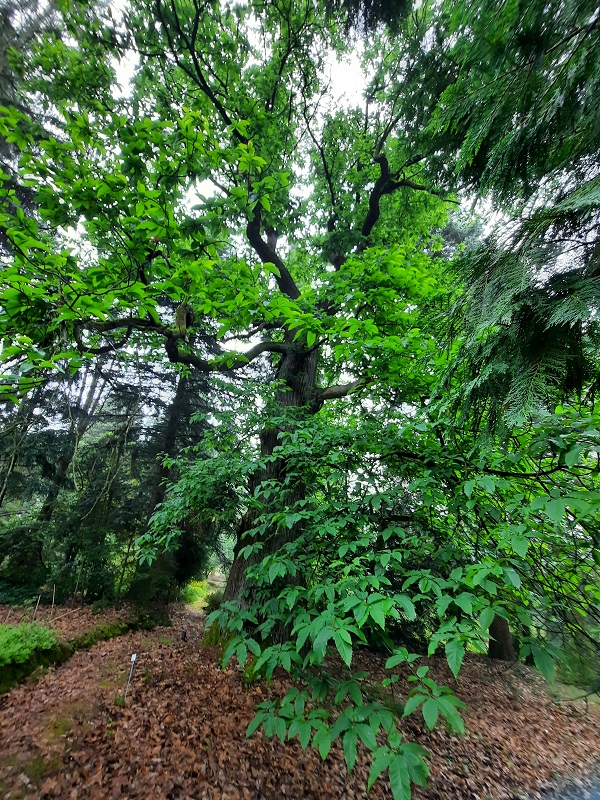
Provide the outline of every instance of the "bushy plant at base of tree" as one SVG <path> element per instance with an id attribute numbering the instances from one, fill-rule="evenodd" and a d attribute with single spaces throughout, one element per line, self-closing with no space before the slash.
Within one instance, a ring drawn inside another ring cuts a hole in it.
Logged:
<path id="1" fill-rule="evenodd" d="M 308 688 L 291 690 L 281 701 L 262 703 L 249 732 L 261 724 L 267 734 L 316 746 L 324 756 L 335 738 L 340 736 L 349 768 L 354 764 L 356 742 L 361 740 L 373 753 L 372 778 L 389 768 L 401 797 L 403 776 L 419 784 L 427 773 L 421 752 L 402 740 L 397 730 L 398 718 L 417 712 L 431 728 L 442 718 L 461 731 L 460 702 L 450 689 L 433 683 L 419 656 L 442 651 L 456 677 L 467 651 L 487 653 L 491 636 L 498 636 L 500 619 L 515 636 L 506 659 L 518 654 L 551 679 L 560 649 L 548 630 L 558 629 L 580 637 L 597 618 L 600 593 L 595 522 L 598 511 L 595 459 L 600 440 L 597 416 L 566 408 L 541 416 L 496 448 L 464 434 L 460 443 L 452 422 L 435 407 L 382 425 L 375 415 L 367 419 L 348 413 L 341 419 L 314 418 L 294 428 L 292 420 L 279 419 L 278 443 L 268 458 L 253 457 L 239 467 L 254 490 L 240 498 L 239 514 L 252 515 L 253 525 L 244 532 L 238 551 L 251 564 L 249 588 L 240 600 L 227 600 L 207 617 L 210 643 L 223 642 L 223 664 L 235 657 L 249 678 L 270 677 L 281 668 Z M 219 457 L 189 466 L 154 520 L 154 533 L 147 546 L 155 547 L 172 542 L 179 520 L 191 512 L 213 515 L 211 477 L 231 468 L 227 452 Z M 367 673 L 353 671 L 353 654 L 360 649 L 387 653 L 388 675 L 378 687 Z M 410 669 L 414 687 L 407 697 L 395 696 L 393 708 L 383 700 L 398 680 L 396 668 Z M 262 474 L 270 458 L 286 462 L 286 479 L 253 484 L 252 474 Z M 274 552 L 269 543 L 273 531 L 289 540 Z M 376 736 L 382 731 L 389 739 L 384 747 Z M 452 456 L 445 447 L 445 439 L 454 441 Z"/>

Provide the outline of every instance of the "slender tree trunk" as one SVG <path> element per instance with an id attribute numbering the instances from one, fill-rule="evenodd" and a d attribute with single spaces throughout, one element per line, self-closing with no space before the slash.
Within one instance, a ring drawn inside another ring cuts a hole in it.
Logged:
<path id="1" fill-rule="evenodd" d="M 176 441 L 181 423 L 187 424 L 190 416 L 189 397 L 189 382 L 187 378 L 181 376 L 178 381 L 175 394 L 168 408 L 166 416 L 166 425 L 163 443 L 162 452 L 171 457 L 176 454 Z M 166 487 L 165 482 L 169 476 L 169 468 L 163 464 L 162 459 L 157 462 L 153 477 L 149 500 L 149 516 L 153 513 L 156 508 L 164 499 Z"/>
<path id="2" fill-rule="evenodd" d="M 38 516 L 38 522 L 50 522 L 54 513 L 56 501 L 65 482 L 70 467 L 75 457 L 80 439 L 90 427 L 94 420 L 94 416 L 106 385 L 105 379 L 100 384 L 100 364 L 96 363 L 95 369 L 89 389 L 86 385 L 87 374 L 83 379 L 76 407 L 76 418 L 71 417 L 68 448 L 67 452 L 59 458 L 53 477 L 52 482 Z"/>
<path id="3" fill-rule="evenodd" d="M 14 420 L 10 426 L 8 431 L 2 433 L 2 438 L 12 433 L 12 446 L 10 451 L 7 455 L 0 471 L 2 483 L 0 487 L 0 507 L 6 498 L 10 478 L 18 458 L 21 446 L 26 438 L 34 418 L 33 413 L 39 402 L 42 395 L 42 387 L 38 387 L 31 396 L 26 397 L 22 400 Z"/>
<path id="4" fill-rule="evenodd" d="M 516 661 L 516 655 L 509 625 L 507 621 L 502 617 L 496 615 L 490 626 L 489 631 L 490 636 L 488 650 L 488 656 L 495 659 L 507 661 Z"/>
<path id="5" fill-rule="evenodd" d="M 58 460 L 52 480 L 52 484 L 48 490 L 43 504 L 38 516 L 38 522 L 49 522 L 53 515 L 56 501 L 67 475 L 69 467 L 72 461 L 73 453 L 69 451 L 69 453 Z"/>

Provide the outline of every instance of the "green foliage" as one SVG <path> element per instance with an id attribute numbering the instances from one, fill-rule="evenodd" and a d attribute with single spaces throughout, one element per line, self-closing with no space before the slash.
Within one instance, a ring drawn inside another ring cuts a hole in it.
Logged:
<path id="1" fill-rule="evenodd" d="M 221 605 L 223 601 L 223 591 L 216 591 L 211 593 L 206 596 L 206 604 L 205 608 L 208 615 L 209 614 L 218 609 Z"/>
<path id="2" fill-rule="evenodd" d="M 488 629 L 496 614 L 510 619 L 514 631 L 572 630 L 576 637 L 597 618 L 600 578 L 592 553 L 596 545 L 598 511 L 596 454 L 600 441 L 597 417 L 561 407 L 554 415 L 546 414 L 498 448 L 466 438 L 461 447 L 450 421 L 420 419 L 382 427 L 380 419 L 348 416 L 334 424 L 316 418 L 296 432 L 281 433 L 270 460 L 285 458 L 287 476 L 280 485 L 284 496 L 292 496 L 291 485 L 301 475 L 306 492 L 301 499 L 281 507 L 275 483 L 265 481 L 243 502 L 253 504 L 255 525 L 245 536 L 251 582 L 241 603 L 226 602 L 206 619 L 224 642 L 223 664 L 234 658 L 252 675 L 270 677 L 279 667 L 308 684 L 304 694 L 295 689 L 280 703 L 261 704 L 250 731 L 261 725 L 267 734 L 283 739 L 295 737 L 327 754 L 332 740 L 340 736 L 349 768 L 353 765 L 358 731 L 386 734 L 387 745 L 372 746 L 374 770 L 393 769 L 397 779 L 403 767 L 392 760 L 404 753 L 395 732 L 394 713 L 381 698 L 398 683 L 397 667 L 407 669 L 414 688 L 402 701 L 402 716 L 419 713 L 430 728 L 442 719 L 459 732 L 463 730 L 459 701 L 449 688 L 436 685 L 403 638 L 415 618 L 428 621 L 423 637 L 431 654 L 441 649 L 456 676 L 468 651 L 486 651 Z M 557 649 L 545 634 L 519 636 L 521 657 L 530 657 L 543 674 L 552 680 Z M 356 649 L 388 647 L 387 676 L 377 691 L 371 676 L 352 670 Z M 269 531 L 297 529 L 295 539 L 263 557 Z M 190 499 L 210 513 L 210 489 Z M 455 457 L 451 458 L 443 440 L 454 436 Z M 333 653 L 341 665 L 331 670 L 323 666 Z M 197 464 L 193 470 L 197 487 L 205 485 Z M 204 469 L 219 470 L 215 460 Z"/>
<path id="3" fill-rule="evenodd" d="M 204 600 L 207 596 L 209 592 L 206 581 L 192 581 L 181 589 L 180 596 L 183 601 L 188 604 L 192 604 L 200 600 Z"/>
<path id="4" fill-rule="evenodd" d="M 600 672 L 600 655 L 592 642 L 576 638 L 571 638 L 566 642 L 561 643 L 563 657 L 557 666 L 557 678 L 560 682 L 578 687 L 583 690 L 592 690 L 597 692 Z"/>
<path id="5" fill-rule="evenodd" d="M 54 632 L 42 626 L 31 623 L 22 623 L 18 626 L 6 625 L 0 625 L 0 667 L 13 664 L 21 665 L 27 662 L 34 653 L 52 649 L 56 643 L 56 636 Z"/>
<path id="6" fill-rule="evenodd" d="M 598 153 L 599 133 L 589 88 L 598 84 L 597 41 L 594 32 L 597 22 L 597 7 L 591 2 L 550 3 L 533 3 L 528 5 L 487 3 L 468 7 L 448 6 L 448 15 L 439 15 L 436 20 L 440 42 L 445 41 L 446 54 L 460 66 L 441 98 L 432 122 L 449 139 L 447 147 L 458 142 L 461 149 L 456 167 L 457 172 L 500 197 L 515 199 L 536 193 L 539 181 L 568 167 L 580 177 L 587 172 L 585 159 Z"/>
<path id="7" fill-rule="evenodd" d="M 509 622 L 522 655 L 551 677 L 558 629 L 574 637 L 598 630 L 600 587 L 598 468 L 600 426 L 594 400 L 597 371 L 597 182 L 593 167 L 598 150 L 597 117 L 590 111 L 597 68 L 594 9 L 567 2 L 547 6 L 422 4 L 364 46 L 365 103 L 327 96 L 326 65 L 349 51 L 334 19 L 308 0 L 263 6 L 155 2 L 127 8 L 118 32 L 104 8 L 68 10 L 64 29 L 78 31 L 76 48 L 52 38 L 21 64 L 25 82 L 53 105 L 62 135 L 50 136 L 17 107 L 0 110 L 0 134 L 13 148 L 40 212 L 27 216 L 9 180 L 2 177 L 0 223 L 11 248 L 0 282 L 1 392 L 19 408 L 8 414 L 6 502 L 15 509 L 21 493 L 32 502 L 19 531 L 9 524 L 1 533 L 3 577 L 24 577 L 27 550 L 36 553 L 36 583 L 55 581 L 95 598 L 115 593 L 168 600 L 204 569 L 221 541 L 236 541 L 228 596 L 207 617 L 208 636 L 221 645 L 223 664 L 235 658 L 249 681 L 285 670 L 297 683 L 282 700 L 262 703 L 250 728 L 317 748 L 323 758 L 339 738 L 350 770 L 361 742 L 372 755 L 369 785 L 385 773 L 395 798 L 409 798 L 411 784 L 426 784 L 425 751 L 400 736 L 398 720 L 416 713 L 430 729 L 441 722 L 462 733 L 461 700 L 432 679 L 420 655 L 443 653 L 455 677 L 471 651 L 486 652 L 494 619 Z M 461 217 L 449 226 L 448 192 L 459 188 L 486 194 L 513 214 L 509 234 L 475 248 Z M 93 435 L 84 423 L 95 406 L 82 398 L 118 352 L 123 361 L 120 392 L 110 377 L 113 424 Z M 136 50 L 140 62 L 129 94 L 109 97 L 110 54 Z M 348 24 L 390 21 L 390 4 L 333 3 Z M 48 414 L 46 439 L 37 431 L 34 412 L 60 386 L 69 399 L 64 414 Z M 385 677 L 379 682 L 356 669 L 355 653 L 368 648 L 387 654 Z M 219 393 L 201 409 L 183 401 L 194 373 Z M 193 416 L 204 436 L 183 436 L 178 422 Z M 143 424 L 151 406 L 165 422 L 161 435 Z M 179 371 L 178 383 L 167 390 L 167 361 Z M 399 697 L 400 670 L 412 688 Z M 151 379 L 139 365 L 157 362 Z"/>
<path id="8" fill-rule="evenodd" d="M 397 31 L 401 19 L 409 12 L 411 5 L 409 1 L 387 0 L 332 0 L 324 4 L 330 14 L 335 16 L 344 15 L 346 29 L 355 28 L 368 34 L 373 32 L 382 24 L 388 25 L 393 31 Z"/>
<path id="9" fill-rule="evenodd" d="M 19 585 L 15 585 L 3 580 L 0 583 L 0 603 L 13 606 L 18 606 L 35 600 L 39 594 L 37 587 Z"/>

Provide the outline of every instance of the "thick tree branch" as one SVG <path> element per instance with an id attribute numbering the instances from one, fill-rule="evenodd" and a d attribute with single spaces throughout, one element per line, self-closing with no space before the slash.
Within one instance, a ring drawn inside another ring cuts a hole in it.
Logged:
<path id="1" fill-rule="evenodd" d="M 254 210 L 252 218 L 248 223 L 246 230 L 248 241 L 263 263 L 270 263 L 274 264 L 280 274 L 276 278 L 278 286 L 281 292 L 294 300 L 300 297 L 300 292 L 293 279 L 289 271 L 282 260 L 276 252 L 261 236 L 261 213 L 258 205 Z"/>
<path id="2" fill-rule="evenodd" d="M 169 330 L 167 326 L 162 325 L 151 319 L 135 317 L 127 317 L 123 318 L 119 318 L 102 322 L 95 322 L 86 321 L 86 327 L 97 332 L 102 333 L 120 329 L 153 330 L 166 335 Z"/>
<path id="3" fill-rule="evenodd" d="M 485 474 L 495 475 L 501 477 L 509 477 L 523 479 L 535 479 L 552 475 L 558 472 L 569 472 L 569 468 L 563 465 L 558 465 L 543 471 L 535 472 L 521 472 L 501 470 L 485 467 L 481 468 L 481 472 Z M 402 459 L 419 462 L 426 468 L 431 468 L 439 465 L 439 459 L 429 457 L 406 450 L 395 449 L 382 454 L 379 459 L 383 460 L 395 456 Z"/>
<path id="4" fill-rule="evenodd" d="M 236 354 L 233 362 L 228 365 L 209 361 L 202 357 L 192 353 L 184 353 L 180 352 L 178 343 L 182 338 L 181 334 L 175 331 L 171 327 L 157 324 L 151 320 L 131 317 L 101 322 L 88 323 L 89 328 L 99 333 L 105 333 L 111 331 L 126 328 L 125 338 L 118 344 L 123 344 L 127 341 L 133 330 L 150 330 L 163 335 L 165 339 L 165 347 L 169 360 L 174 363 L 181 363 L 192 367 L 206 373 L 215 371 L 222 372 L 228 372 L 241 368 L 254 360 L 260 355 L 265 352 L 285 354 L 290 350 L 289 344 L 282 342 L 266 341 L 260 342 L 251 348 L 245 353 Z M 80 326 L 76 330 L 76 339 L 79 346 L 89 352 L 96 352 L 86 347 L 82 342 Z M 108 349 L 113 350 L 119 345 L 115 344 Z"/>
<path id="5" fill-rule="evenodd" d="M 443 197 L 442 193 L 436 190 L 415 182 L 409 179 L 404 178 L 403 180 L 393 182 L 393 188 L 389 191 L 393 191 L 398 188 L 405 187 L 418 191 L 423 191 L 438 197 L 444 201 L 457 205 L 459 205 L 459 201 L 446 198 Z"/>
<path id="6" fill-rule="evenodd" d="M 369 197 L 369 207 L 361 231 L 363 239 L 356 252 L 362 252 L 367 246 L 367 240 L 380 217 L 380 200 L 384 195 L 391 194 L 400 188 L 405 187 L 418 191 L 423 191 L 445 200 L 440 192 L 407 178 L 398 179 L 397 174 L 391 175 L 387 158 L 383 153 L 378 153 L 373 160 L 380 166 L 381 173 L 374 185 Z M 446 202 L 459 203 L 453 200 L 446 200 Z"/>
<path id="7" fill-rule="evenodd" d="M 361 229 L 361 235 L 365 240 L 369 237 L 380 216 L 380 200 L 383 195 L 391 190 L 386 191 L 392 179 L 389 168 L 389 164 L 386 156 L 380 153 L 376 155 L 374 160 L 380 166 L 380 175 L 374 185 L 369 197 L 369 208 Z M 364 242 L 357 250 L 362 251 L 367 246 Z"/>
<path id="8" fill-rule="evenodd" d="M 325 400 L 335 399 L 345 397 L 353 391 L 360 385 L 361 381 L 355 381 L 348 384 L 330 386 L 322 390 L 321 395 L 322 399 Z"/>
<path id="9" fill-rule="evenodd" d="M 271 352 L 284 354 L 289 351 L 289 346 L 285 343 L 268 341 L 259 343 L 243 354 L 238 354 L 232 362 L 228 364 L 210 362 L 203 358 L 194 354 L 180 352 L 177 337 L 172 334 L 166 337 L 165 347 L 169 360 L 173 363 L 179 363 L 187 365 L 206 373 L 213 372 L 230 372 L 245 366 L 264 352 Z"/>

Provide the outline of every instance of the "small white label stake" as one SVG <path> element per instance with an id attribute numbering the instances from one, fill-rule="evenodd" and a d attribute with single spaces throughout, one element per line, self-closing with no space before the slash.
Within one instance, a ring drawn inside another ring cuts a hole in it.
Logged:
<path id="1" fill-rule="evenodd" d="M 134 669 L 137 656 L 134 652 L 131 657 L 131 666 L 124 697 L 124 700 L 126 700 L 127 695 L 132 677 Z"/>

